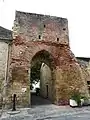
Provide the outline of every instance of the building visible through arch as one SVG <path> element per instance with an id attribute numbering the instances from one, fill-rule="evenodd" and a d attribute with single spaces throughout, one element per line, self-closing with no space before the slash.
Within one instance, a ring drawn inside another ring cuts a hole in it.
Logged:
<path id="1" fill-rule="evenodd" d="M 30 68 L 31 73 L 30 80 L 31 82 L 36 79 L 40 80 L 40 96 L 44 97 L 42 98 L 47 98 L 52 102 L 54 102 L 55 89 L 54 86 L 55 80 L 54 78 L 55 74 L 54 70 L 55 68 L 54 63 L 55 65 L 54 61 L 54 57 L 53 59 L 52 53 L 51 55 L 48 51 L 44 50 L 42 50 L 40 51 L 34 55 L 34 57 L 32 59 L 30 65 L 31 63 L 31 70 Z"/>
<path id="2" fill-rule="evenodd" d="M 43 87 L 44 81 L 43 81 L 45 74 L 44 76 L 44 71 L 42 74 L 42 63 L 44 63 L 50 68 L 51 72 L 51 78 L 47 80 L 46 87 L 41 94 L 44 93 L 47 88 L 48 94 L 43 94 L 43 96 L 48 96 L 51 102 L 58 105 L 64 105 L 68 104 L 68 102 L 73 92 L 78 89 L 82 94 L 87 95 L 88 95 L 88 91 L 84 75 L 82 69 L 78 63 L 77 59 L 75 57 L 70 49 L 69 43 L 68 28 L 68 22 L 66 18 L 62 18 L 53 16 L 28 13 L 17 11 L 16 10 L 16 14 L 14 22 L 13 31 L 13 39 L 10 45 L 9 59 L 7 71 L 7 81 L 6 79 L 7 84 L 5 90 L 6 90 L 4 95 L 5 97 L 7 107 L 11 107 L 12 99 L 11 99 L 14 94 L 16 94 L 17 100 L 17 106 L 22 107 L 26 107 L 30 105 L 31 105 L 30 83 L 31 76 L 30 76 L 32 71 L 33 71 L 34 66 L 37 64 L 40 68 L 38 68 L 41 73 L 41 81 Z"/>

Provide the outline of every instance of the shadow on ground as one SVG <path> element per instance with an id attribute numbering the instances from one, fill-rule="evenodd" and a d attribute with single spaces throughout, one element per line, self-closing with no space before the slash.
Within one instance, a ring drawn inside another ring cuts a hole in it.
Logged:
<path id="1" fill-rule="evenodd" d="M 31 103 L 32 107 L 34 106 L 43 105 L 47 105 L 52 103 L 47 99 L 43 98 L 40 96 L 38 95 L 37 97 L 35 93 L 32 93 L 31 96 Z"/>

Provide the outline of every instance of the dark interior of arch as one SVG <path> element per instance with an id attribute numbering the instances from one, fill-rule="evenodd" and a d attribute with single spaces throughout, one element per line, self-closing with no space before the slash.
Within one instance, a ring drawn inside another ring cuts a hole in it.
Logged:
<path id="1" fill-rule="evenodd" d="M 50 52 L 43 50 L 37 53 L 36 54 L 32 59 L 31 64 L 31 74 L 30 77 L 31 75 L 30 79 L 32 84 L 35 80 L 36 81 L 38 82 L 40 79 L 40 71 L 42 63 L 47 64 L 45 65 L 50 66 L 48 67 L 52 70 L 54 66 L 53 62 L 53 58 L 52 58 L 51 54 L 48 53 Z"/>

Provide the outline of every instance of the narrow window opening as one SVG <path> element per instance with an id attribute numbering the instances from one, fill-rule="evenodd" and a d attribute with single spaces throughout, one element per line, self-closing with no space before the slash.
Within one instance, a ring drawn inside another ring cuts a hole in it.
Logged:
<path id="1" fill-rule="evenodd" d="M 90 81 L 87 81 L 87 84 L 90 85 Z"/>
<path id="2" fill-rule="evenodd" d="M 64 32 L 66 29 L 67 28 L 63 28 Z"/>
<path id="3" fill-rule="evenodd" d="M 46 26 L 47 25 L 44 25 L 44 29 Z"/>
<path id="4" fill-rule="evenodd" d="M 48 85 L 46 85 L 46 93 L 47 93 L 46 97 L 48 98 Z"/>
<path id="5" fill-rule="evenodd" d="M 59 42 L 59 38 L 57 38 L 57 42 Z"/>
<path id="6" fill-rule="evenodd" d="M 39 39 L 41 39 L 41 35 L 39 35 Z"/>

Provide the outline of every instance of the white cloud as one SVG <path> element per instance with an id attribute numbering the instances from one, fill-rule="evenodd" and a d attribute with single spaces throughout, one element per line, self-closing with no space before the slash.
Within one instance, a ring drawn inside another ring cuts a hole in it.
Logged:
<path id="1" fill-rule="evenodd" d="M 90 35 L 89 36 L 90 19 L 90 15 L 89 13 L 90 9 L 89 5 L 89 0 L 4 0 L 4 3 L 3 0 L 0 0 L 0 25 L 6 28 L 10 29 L 12 28 L 15 15 L 15 10 L 30 12 L 35 13 L 47 14 L 55 16 L 64 17 L 68 18 L 69 23 L 69 27 L 70 45 L 72 50 L 76 56 L 83 56 L 90 57 L 89 48 L 90 41 L 89 43 Z"/>

